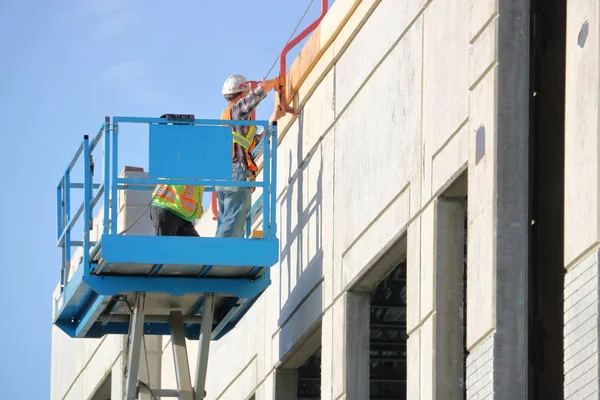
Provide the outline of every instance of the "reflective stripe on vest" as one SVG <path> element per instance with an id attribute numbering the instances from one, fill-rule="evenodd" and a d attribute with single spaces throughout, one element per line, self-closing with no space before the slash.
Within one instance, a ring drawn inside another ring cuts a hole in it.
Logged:
<path id="1" fill-rule="evenodd" d="M 245 137 L 239 134 L 233 128 L 232 131 L 233 137 L 233 141 L 243 147 L 244 149 L 249 150 L 250 147 L 254 138 L 256 131 L 256 127 L 252 126 L 250 126 L 247 133 Z"/>
<path id="2" fill-rule="evenodd" d="M 164 199 L 173 203 L 175 202 L 176 194 L 175 192 L 166 185 L 158 185 L 154 191 L 152 196 L 156 196 Z"/>
<path id="3" fill-rule="evenodd" d="M 243 135 L 236 132 L 233 126 L 232 127 L 233 142 L 238 144 L 244 148 L 245 150 L 249 150 L 257 130 L 255 126 L 248 126 L 247 134 Z M 231 120 L 231 110 L 232 106 L 230 104 L 222 113 L 221 119 L 226 120 Z"/>
<path id="4" fill-rule="evenodd" d="M 179 196 L 179 204 L 185 211 L 192 212 L 196 211 L 197 203 L 194 199 L 194 187 L 187 185 L 184 188 L 183 193 L 178 196 L 175 190 L 167 185 L 161 184 L 156 187 L 153 193 L 153 197 L 155 196 L 159 198 L 167 201 L 177 207 L 176 200 Z"/>
<path id="5" fill-rule="evenodd" d="M 183 208 L 187 210 L 188 211 L 193 211 L 195 210 L 197 205 L 193 198 L 193 190 L 194 190 L 193 186 L 186 186 L 184 192 L 183 196 L 180 196 L 180 202 Z"/>

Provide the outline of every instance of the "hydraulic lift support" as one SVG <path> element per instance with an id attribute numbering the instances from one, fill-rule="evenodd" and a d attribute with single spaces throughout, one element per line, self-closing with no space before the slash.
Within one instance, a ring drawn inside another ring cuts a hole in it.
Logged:
<path id="1" fill-rule="evenodd" d="M 138 385 L 139 363 L 140 359 L 143 333 L 145 293 L 138 293 L 131 321 L 131 333 L 128 339 L 128 349 L 126 377 L 126 400 L 135 400 L 138 396 L 138 390 L 146 390 L 155 397 L 170 397 L 185 400 L 200 400 L 204 398 L 210 340 L 214 308 L 214 295 L 205 295 L 204 308 L 201 321 L 201 327 L 196 368 L 195 385 L 192 386 L 184 329 L 184 319 L 181 311 L 171 311 L 168 318 L 171 332 L 171 342 L 175 365 L 177 390 L 163 389 L 153 389 Z"/>

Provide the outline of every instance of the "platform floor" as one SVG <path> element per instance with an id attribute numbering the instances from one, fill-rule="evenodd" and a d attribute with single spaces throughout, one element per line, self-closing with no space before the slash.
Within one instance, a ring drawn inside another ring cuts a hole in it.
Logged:
<path id="1" fill-rule="evenodd" d="M 186 337 L 196 339 L 199 335 L 204 295 L 209 293 L 215 295 L 213 339 L 217 339 L 232 329 L 258 297 L 270 285 L 270 267 L 278 260 L 278 241 L 261 239 L 231 239 L 137 236 L 114 236 L 103 237 L 99 249 L 92 259 L 90 269 L 80 265 L 72 276 L 57 302 L 55 323 L 71 337 L 100 337 L 106 334 L 126 334 L 129 327 L 129 318 L 138 292 L 146 293 L 144 312 L 148 317 L 145 332 L 149 334 L 169 334 L 169 316 L 172 311 L 180 311 L 186 319 Z M 226 263 L 209 266 L 192 262 L 199 260 L 213 261 L 220 260 Z M 255 262 L 258 267 L 244 266 L 243 262 Z M 156 260 L 165 264 L 152 263 L 148 260 Z"/>

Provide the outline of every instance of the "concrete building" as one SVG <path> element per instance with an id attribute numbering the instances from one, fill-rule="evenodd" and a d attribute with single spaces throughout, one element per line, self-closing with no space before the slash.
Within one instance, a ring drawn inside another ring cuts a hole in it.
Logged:
<path id="1" fill-rule="evenodd" d="M 272 283 L 235 328 L 211 347 L 206 399 L 284 400 L 307 399 L 589 399 L 599 397 L 598 340 L 598 264 L 600 237 L 600 63 L 600 2 L 593 0 L 485 0 L 337 0 L 290 68 L 290 88 L 299 117 L 287 116 L 279 125 L 278 228 L 281 244 L 279 265 L 272 268 Z M 122 399 L 125 337 L 115 336 L 94 340 L 73 340 L 53 326 L 52 371 L 52 399 Z M 148 337 L 145 343 L 139 380 L 165 388 L 176 387 L 169 337 Z M 129 227 L 146 209 L 150 193 L 123 194 L 119 223 Z M 203 236 L 214 235 L 214 222 L 209 211 L 196 227 Z M 153 234 L 148 217 L 138 220 L 130 233 Z M 196 354 L 196 341 L 188 344 L 190 357 Z"/>

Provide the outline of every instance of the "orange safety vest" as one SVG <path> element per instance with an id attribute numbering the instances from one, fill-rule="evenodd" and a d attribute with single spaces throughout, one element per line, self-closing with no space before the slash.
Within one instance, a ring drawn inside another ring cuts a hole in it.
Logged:
<path id="1" fill-rule="evenodd" d="M 256 146 L 257 142 L 255 138 L 255 133 L 257 128 L 254 126 L 248 126 L 248 131 L 245 137 L 237 134 L 232 126 L 233 141 L 232 142 L 232 158 L 236 157 L 235 156 L 235 142 L 241 147 L 245 157 L 248 168 L 253 174 L 258 170 L 258 168 L 252 157 L 251 153 Z M 223 112 L 221 116 L 221 120 L 231 120 L 231 110 L 232 106 L 230 104 Z"/>

